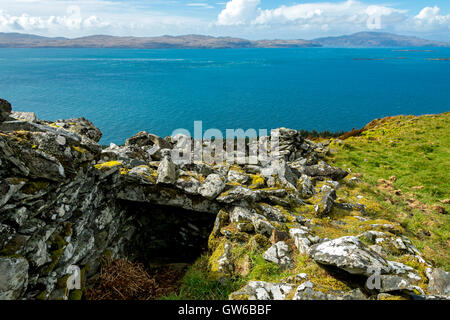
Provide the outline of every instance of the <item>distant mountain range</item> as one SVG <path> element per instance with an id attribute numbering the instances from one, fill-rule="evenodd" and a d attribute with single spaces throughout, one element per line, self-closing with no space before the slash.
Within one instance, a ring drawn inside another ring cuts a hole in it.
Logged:
<path id="1" fill-rule="evenodd" d="M 312 40 L 261 40 L 253 41 L 240 38 L 226 37 L 217 37 L 198 35 L 168 36 L 152 37 L 122 37 L 102 35 L 97 35 L 71 39 L 62 37 L 52 38 L 27 34 L 13 33 L 0 33 L 0 48 L 134 48 L 157 49 L 167 49 L 174 48 L 183 49 L 206 48 L 210 49 L 223 48 L 284 48 L 307 47 L 450 47 L 450 42 L 442 42 L 426 40 L 415 37 L 396 35 L 396 34 L 377 32 L 360 32 L 355 34 L 333 37 L 319 38 Z"/>

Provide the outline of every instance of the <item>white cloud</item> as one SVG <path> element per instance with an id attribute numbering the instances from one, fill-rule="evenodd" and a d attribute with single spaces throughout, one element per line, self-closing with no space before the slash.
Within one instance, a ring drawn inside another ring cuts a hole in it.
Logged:
<path id="1" fill-rule="evenodd" d="M 431 28 L 439 28 L 443 27 L 450 28 L 450 14 L 442 15 L 439 7 L 435 6 L 433 7 L 426 7 L 421 10 L 414 18 L 416 25 L 420 27 L 424 27 L 428 29 Z"/>
<path id="2" fill-rule="evenodd" d="M 217 22 L 218 25 L 239 25 L 246 24 L 257 16 L 258 12 L 258 7 L 261 1 L 259 0 L 230 0 L 226 5 L 225 9 L 222 10 L 218 17 Z"/>
<path id="3" fill-rule="evenodd" d="M 0 32 L 15 32 L 30 33 L 48 36 L 58 36 L 75 37 L 96 34 L 101 34 L 143 36 L 155 36 L 167 34 L 203 33 L 209 22 L 202 19 L 174 13 L 169 14 L 163 11 L 156 11 L 144 6 L 140 0 L 123 2 L 104 0 L 0 0 Z M 170 1 L 164 0 L 164 5 L 169 4 Z M 160 1 L 155 0 L 153 4 Z"/>
<path id="4" fill-rule="evenodd" d="M 65 15 L 44 17 L 34 16 L 24 13 L 19 16 L 11 15 L 0 10 L 0 30 L 5 31 L 17 31 L 34 32 L 42 30 L 48 30 L 50 29 L 62 31 L 67 30 L 76 30 L 94 28 L 92 29 L 97 29 L 109 26 L 109 23 L 102 21 L 98 16 L 91 16 L 84 18 L 81 15 L 80 7 L 74 6 L 69 6 Z"/>
<path id="5" fill-rule="evenodd" d="M 343 2 L 333 3 L 326 2 L 297 4 L 289 6 L 283 5 L 277 8 L 263 10 L 258 7 L 260 0 L 232 0 L 227 3 L 226 7 L 219 15 L 217 21 L 218 25 L 240 25 L 244 24 L 264 26 L 285 25 L 294 25 L 303 30 L 317 30 L 342 29 L 360 27 L 366 27 L 370 29 L 382 29 L 383 23 L 387 24 L 391 21 L 395 21 L 406 19 L 405 11 L 386 6 L 376 5 L 369 5 L 353 0 L 348 0 Z"/>

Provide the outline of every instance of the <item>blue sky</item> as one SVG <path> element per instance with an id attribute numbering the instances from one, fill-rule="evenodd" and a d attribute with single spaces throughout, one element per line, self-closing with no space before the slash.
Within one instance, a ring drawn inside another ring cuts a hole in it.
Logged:
<path id="1" fill-rule="evenodd" d="M 330 0 L 326 1 L 314 0 L 297 1 L 285 0 L 102 0 L 0 0 L 0 32 L 14 32 L 31 33 L 49 36 L 62 36 L 73 37 L 96 34 L 147 36 L 154 36 L 167 34 L 176 35 L 193 33 L 220 36 L 233 36 L 254 39 L 274 38 L 293 39 L 301 38 L 310 39 L 323 36 L 338 35 L 362 31 L 383 31 L 409 35 L 414 35 L 430 39 L 450 41 L 450 1 L 446 0 L 407 0 L 387 1 L 365 0 Z"/>

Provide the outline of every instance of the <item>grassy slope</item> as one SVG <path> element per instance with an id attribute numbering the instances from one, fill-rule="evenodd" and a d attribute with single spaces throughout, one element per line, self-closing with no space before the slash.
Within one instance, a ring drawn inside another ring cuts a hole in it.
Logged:
<path id="1" fill-rule="evenodd" d="M 373 121 L 370 125 L 370 130 L 366 131 L 360 136 L 347 138 L 342 145 L 333 139 L 327 161 L 353 172 L 341 183 L 342 187 L 338 191 L 338 202 L 363 203 L 367 208 L 367 216 L 370 220 L 362 222 L 354 218 L 361 213 L 334 209 L 330 219 L 316 218 L 311 210 L 312 206 L 298 207 L 298 213 L 307 218 L 312 218 L 317 227 L 313 230 L 320 236 L 333 239 L 345 235 L 356 235 L 366 230 L 372 229 L 368 224 L 398 222 L 401 234 L 406 235 L 423 254 L 426 259 L 435 265 L 449 271 L 450 267 L 449 246 L 450 225 L 449 216 L 435 211 L 432 206 L 439 205 L 450 211 L 450 205 L 439 202 L 449 198 L 450 136 L 450 112 L 445 114 L 419 117 L 407 116 L 394 117 Z M 241 258 L 249 255 L 251 268 L 247 274 L 229 279 L 216 277 L 210 270 L 209 264 L 215 253 L 202 255 L 189 269 L 184 277 L 179 291 L 162 299 L 227 299 L 229 294 L 243 286 L 248 280 L 278 281 L 283 278 L 305 271 L 312 281 L 329 288 L 341 290 L 349 290 L 345 281 L 336 279 L 306 256 L 295 255 L 296 266 L 291 270 L 280 270 L 277 265 L 263 260 L 262 255 L 267 246 L 263 244 L 261 248 L 255 248 L 250 240 L 246 245 L 234 249 L 233 256 L 238 266 L 242 264 Z M 390 256 L 390 260 L 402 262 L 424 271 L 418 263 L 395 255 Z M 361 177 L 362 183 L 353 184 L 347 182 L 353 177 Z M 333 221 L 340 220 L 345 224 L 334 224 Z M 380 186 L 379 179 L 388 180 Z M 425 290 L 426 281 L 420 284 Z M 395 176 L 394 183 L 388 179 Z M 319 183 L 315 189 L 321 189 Z"/>
<path id="2" fill-rule="evenodd" d="M 343 145 L 338 147 L 337 153 L 331 154 L 330 160 L 340 167 L 362 174 L 362 179 L 371 187 L 365 190 L 376 198 L 383 209 L 383 214 L 387 219 L 397 221 L 405 228 L 406 234 L 414 243 L 427 259 L 448 271 L 450 270 L 450 218 L 448 214 L 441 214 L 432 207 L 436 205 L 444 207 L 446 211 L 450 212 L 450 204 L 442 204 L 442 200 L 450 198 L 450 112 L 438 115 L 427 115 L 418 117 L 410 116 L 403 116 L 391 117 L 375 121 L 370 125 L 374 128 L 364 132 L 360 136 L 348 138 Z M 380 183 L 380 179 L 388 179 L 394 175 L 392 187 L 386 189 L 386 184 Z"/>

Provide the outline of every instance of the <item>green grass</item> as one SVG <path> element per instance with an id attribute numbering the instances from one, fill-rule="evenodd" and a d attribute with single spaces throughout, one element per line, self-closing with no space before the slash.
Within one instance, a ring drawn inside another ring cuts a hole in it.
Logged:
<path id="1" fill-rule="evenodd" d="M 332 154 L 328 160 L 345 169 L 349 169 L 354 173 L 361 173 L 365 182 L 371 187 L 370 196 L 382 205 L 383 209 L 381 215 L 398 222 L 405 228 L 407 235 L 423 253 L 425 257 L 446 270 L 450 270 L 450 255 L 449 251 L 450 221 L 449 215 L 442 214 L 433 209 L 433 205 L 438 205 L 450 212 L 450 205 L 441 203 L 441 200 L 450 199 L 450 112 L 439 115 L 429 115 L 417 117 L 411 116 L 402 116 L 386 118 L 373 123 L 370 130 L 363 132 L 360 136 L 348 138 L 342 146 L 332 145 L 338 151 Z M 379 179 L 388 179 L 393 175 L 397 178 L 393 184 L 394 190 L 401 190 L 401 195 L 393 195 L 393 190 L 382 190 L 377 186 Z M 426 205 L 426 210 L 422 210 L 408 206 L 408 201 L 417 200 Z"/>
<path id="2" fill-rule="evenodd" d="M 262 254 L 257 254 L 255 255 L 251 254 L 250 257 L 251 263 L 253 267 L 252 267 L 250 272 L 246 278 L 246 280 L 250 280 L 272 282 L 276 282 L 280 280 L 285 277 L 292 275 L 292 271 L 286 270 L 281 269 L 278 265 L 272 262 L 269 262 L 263 259 Z"/>
<path id="3" fill-rule="evenodd" d="M 208 264 L 209 256 L 205 254 L 200 257 L 193 265 L 189 267 L 185 275 L 181 281 L 181 285 L 179 291 L 161 298 L 161 300 L 227 300 L 230 293 L 231 293 L 239 289 L 244 284 L 240 278 L 217 278 L 210 274 L 209 275 Z"/>

